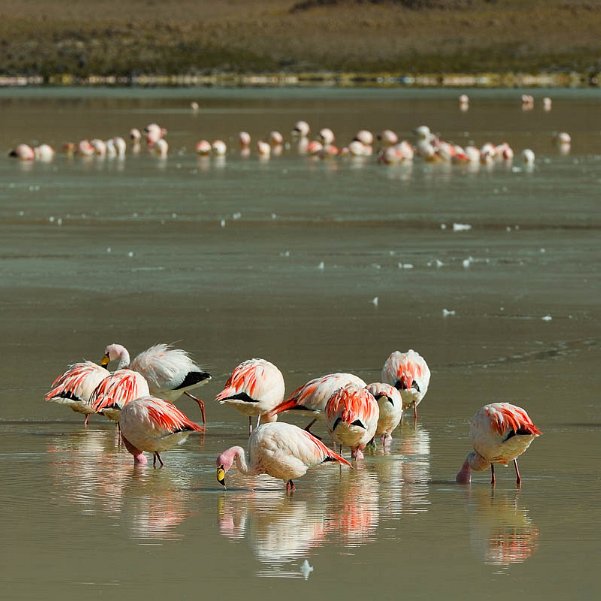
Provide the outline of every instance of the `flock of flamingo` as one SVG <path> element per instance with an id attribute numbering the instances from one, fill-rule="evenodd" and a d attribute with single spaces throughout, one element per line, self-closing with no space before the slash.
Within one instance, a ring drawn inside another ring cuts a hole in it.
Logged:
<path id="1" fill-rule="evenodd" d="M 342 455 L 343 447 L 350 448 L 352 461 L 362 461 L 366 447 L 375 445 L 378 437 L 383 448 L 387 448 L 404 412 L 411 409 L 416 420 L 418 407 L 428 390 L 430 373 L 427 363 L 417 351 L 393 351 L 382 367 L 381 381 L 367 385 L 361 378 L 349 373 L 334 373 L 315 378 L 295 390 L 287 399 L 283 375 L 274 364 L 263 359 L 250 359 L 236 366 L 215 401 L 232 407 L 248 417 L 249 436 L 248 453 L 240 446 L 234 446 L 221 453 L 216 461 L 218 481 L 225 487 L 226 474 L 234 465 L 245 475 L 266 474 L 285 481 L 288 494 L 295 490 L 294 480 L 304 475 L 309 468 L 328 462 L 352 466 Z M 206 424 L 205 403 L 190 392 L 212 379 L 210 375 L 191 359 L 186 351 L 163 344 L 152 346 L 131 360 L 129 352 L 121 344 L 109 344 L 99 364 L 88 361 L 73 364 L 54 381 L 44 399 L 65 405 L 84 415 L 86 426 L 90 415 L 99 413 L 118 423 L 123 444 L 132 455 L 136 464 L 147 464 L 146 452 L 153 453 L 153 467 L 164 466 L 160 453 L 184 442 L 190 433 L 203 431 Z M 514 463 L 518 487 L 521 481 L 517 459 L 540 433 L 524 409 L 508 403 L 492 403 L 480 408 L 471 420 L 470 436 L 473 447 L 456 477 L 457 483 L 470 484 L 472 472 L 491 468 L 491 484 L 495 484 L 494 463 Z M 183 394 L 199 403 L 203 426 L 192 421 L 173 404 Z M 337 453 L 309 431 L 315 420 L 324 420 Z M 286 412 L 309 416 L 311 420 L 304 429 L 278 420 L 278 416 Z M 107 367 L 114 361 L 118 369 L 111 373 Z"/>
<path id="2" fill-rule="evenodd" d="M 274 130 L 254 144 L 255 152 L 262 161 L 281 154 L 285 149 L 294 146 L 299 154 L 322 159 L 330 159 L 338 157 L 367 157 L 376 156 L 378 162 L 387 165 L 411 163 L 417 156 L 428 162 L 437 162 L 476 165 L 492 165 L 497 162 L 511 164 L 516 153 L 508 143 L 487 141 L 479 147 L 471 143 L 464 146 L 443 139 L 426 125 L 419 126 L 413 130 L 415 141 L 402 140 L 392 129 L 385 129 L 376 134 L 366 129 L 359 130 L 348 144 L 338 145 L 333 130 L 323 127 L 312 137 L 310 124 L 302 120 L 296 122 L 292 129 L 292 141 L 286 143 L 282 133 Z M 128 150 L 125 138 L 118 136 L 105 140 L 99 138 L 83 139 L 77 143 L 69 142 L 62 147 L 67 156 L 107 158 L 124 158 Z M 142 131 L 136 127 L 129 132 L 131 154 L 139 154 L 144 144 L 149 153 L 165 159 L 168 155 L 167 129 L 156 123 L 150 123 Z M 57 151 L 48 144 L 30 145 L 21 143 L 8 154 L 25 162 L 36 161 L 48 162 L 54 159 Z M 222 139 L 210 140 L 202 139 L 195 144 L 195 154 L 204 157 L 225 157 L 228 153 L 228 144 Z M 253 146 L 251 135 L 246 131 L 240 131 L 237 136 L 240 157 L 249 157 Z M 572 138 L 566 131 L 553 134 L 553 139 L 563 154 L 569 153 Z M 535 153 L 527 147 L 521 153 L 522 163 L 531 166 L 535 161 Z M 522 108 L 529 111 L 534 105 L 534 98 L 525 94 L 522 98 Z M 459 97 L 460 110 L 467 110 L 470 101 L 466 94 Z M 551 102 L 549 98 L 544 98 L 543 103 L 544 110 L 550 110 Z M 192 103 L 192 110 L 198 111 L 198 103 Z"/>

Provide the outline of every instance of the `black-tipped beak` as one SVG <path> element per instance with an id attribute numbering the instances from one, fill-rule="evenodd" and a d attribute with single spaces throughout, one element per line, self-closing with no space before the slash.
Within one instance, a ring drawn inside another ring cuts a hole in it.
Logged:
<path id="1" fill-rule="evenodd" d="M 222 465 L 217 468 L 217 474 L 216 472 L 217 479 L 220 484 L 225 487 L 226 486 L 225 479 L 225 473 L 226 473 Z"/>

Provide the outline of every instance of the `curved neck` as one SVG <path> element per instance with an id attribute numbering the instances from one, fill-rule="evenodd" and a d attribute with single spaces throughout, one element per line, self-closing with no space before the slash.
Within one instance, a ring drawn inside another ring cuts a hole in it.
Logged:
<path id="1" fill-rule="evenodd" d="M 127 349 L 123 348 L 118 356 L 118 360 L 119 360 L 117 367 L 117 369 L 122 369 L 130 366 L 130 357 L 129 353 Z"/>
<path id="2" fill-rule="evenodd" d="M 233 446 L 222 453 L 222 454 L 218 459 L 218 463 L 224 466 L 227 471 L 234 462 L 240 472 L 246 475 L 251 475 L 255 472 L 247 465 L 244 448 L 238 446 Z"/>

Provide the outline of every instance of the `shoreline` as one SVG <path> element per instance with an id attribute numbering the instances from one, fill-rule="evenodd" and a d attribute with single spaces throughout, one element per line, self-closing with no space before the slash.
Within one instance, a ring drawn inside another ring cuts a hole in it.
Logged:
<path id="1" fill-rule="evenodd" d="M 356 88 L 367 87 L 390 88 L 466 88 L 482 89 L 493 88 L 598 88 L 601 84 L 601 75 L 597 73 L 572 72 L 566 73 L 478 73 L 474 74 L 458 73 L 435 73 L 411 74 L 344 72 L 316 72 L 294 73 L 283 72 L 239 74 L 223 72 L 210 74 L 188 74 L 119 76 L 91 75 L 83 77 L 67 74 L 59 74 L 47 76 L 31 75 L 0 76 L 0 88 L 43 87 L 170 87 L 178 88 L 195 87 L 321 87 Z"/>

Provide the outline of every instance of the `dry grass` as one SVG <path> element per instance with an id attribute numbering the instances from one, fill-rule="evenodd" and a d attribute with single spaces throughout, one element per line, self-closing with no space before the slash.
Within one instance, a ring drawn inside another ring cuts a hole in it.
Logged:
<path id="1" fill-rule="evenodd" d="M 601 0 L 389 0 L 377 1 L 343 0 L 303 2 L 292 0 L 79 0 L 73 3 L 62 0 L 0 0 L 0 42 L 2 49 L 1 73 L 100 75 L 127 75 L 133 73 L 169 74 L 220 71 L 243 73 L 269 71 L 441 72 L 566 71 L 595 72 L 601 70 Z M 447 8 L 418 8 L 429 5 Z"/>

